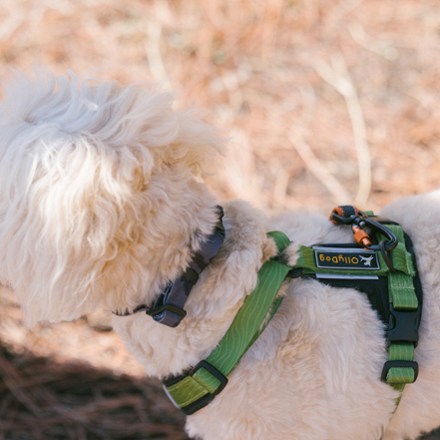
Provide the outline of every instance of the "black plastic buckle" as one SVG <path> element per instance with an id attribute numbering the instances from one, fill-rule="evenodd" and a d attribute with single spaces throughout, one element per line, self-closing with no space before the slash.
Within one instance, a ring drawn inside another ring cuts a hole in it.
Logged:
<path id="1" fill-rule="evenodd" d="M 389 370 L 393 368 L 409 368 L 413 369 L 414 374 L 414 378 L 413 382 L 415 382 L 418 376 L 419 369 L 418 364 L 416 361 L 403 360 L 392 360 L 385 362 L 382 372 L 381 376 L 381 380 L 386 383 L 386 380 Z"/>
<path id="2" fill-rule="evenodd" d="M 396 310 L 392 304 L 390 304 L 390 310 L 389 325 L 386 333 L 387 341 L 388 343 L 395 342 L 408 342 L 413 343 L 416 347 L 419 339 L 418 332 L 421 316 L 421 310 L 419 306 L 416 310 Z"/>
<path id="3" fill-rule="evenodd" d="M 182 408 L 181 409 L 185 415 L 189 415 L 193 414 L 199 410 L 203 408 L 213 401 L 216 395 L 217 395 L 224 389 L 228 382 L 228 378 L 216 368 L 206 360 L 202 360 L 192 369 L 189 375 L 193 376 L 198 370 L 203 369 L 209 372 L 213 376 L 220 382 L 220 386 L 216 389 L 214 393 L 208 393 L 189 405 Z"/>
<path id="4" fill-rule="evenodd" d="M 187 313 L 184 309 L 172 304 L 164 304 L 159 306 L 152 309 L 147 310 L 146 313 L 150 316 L 156 321 L 164 324 L 170 327 L 176 327 L 186 315 Z"/>

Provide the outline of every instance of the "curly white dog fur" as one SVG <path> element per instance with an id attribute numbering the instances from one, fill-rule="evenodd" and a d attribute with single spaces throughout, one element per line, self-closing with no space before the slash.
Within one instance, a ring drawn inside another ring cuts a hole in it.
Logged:
<path id="1" fill-rule="evenodd" d="M 14 288 L 20 298 L 27 322 L 71 320 L 99 309 L 123 312 L 141 304 L 152 304 L 167 281 L 180 275 L 203 237 L 211 232 L 216 222 L 216 202 L 197 176 L 215 164 L 223 143 L 221 137 L 192 112 L 171 110 L 172 97 L 156 90 L 144 91 L 135 86 L 122 88 L 114 84 L 80 80 L 74 75 L 59 77 L 38 73 L 33 79 L 19 74 L 5 86 L 0 114 L 0 279 Z M 363 294 L 350 289 L 334 289 L 310 280 L 294 280 L 286 288 L 286 296 L 278 313 L 232 374 L 227 388 L 209 405 L 186 420 L 189 435 L 208 440 L 310 440 L 411 439 L 440 425 L 440 273 L 439 246 L 440 191 L 399 201 L 384 210 L 385 215 L 401 223 L 414 241 L 425 297 L 419 344 L 415 353 L 421 369 L 417 383 L 408 386 L 394 415 L 396 392 L 378 379 L 386 356 L 383 325 Z M 201 275 L 186 304 L 188 315 L 176 329 L 157 324 L 143 313 L 114 318 L 114 327 L 150 375 L 161 378 L 180 373 L 208 355 L 220 340 L 246 297 L 256 285 L 258 270 L 274 246 L 266 237 L 267 230 L 278 229 L 287 233 L 294 243 L 305 244 L 351 240 L 349 232 L 316 215 L 290 213 L 270 220 L 243 202 L 224 203 L 226 238 L 219 254 Z"/>

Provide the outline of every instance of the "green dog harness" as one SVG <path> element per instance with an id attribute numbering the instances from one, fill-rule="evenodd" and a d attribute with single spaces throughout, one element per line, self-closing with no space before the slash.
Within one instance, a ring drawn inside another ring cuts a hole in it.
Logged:
<path id="1" fill-rule="evenodd" d="M 292 243 L 284 233 L 276 231 L 268 234 L 277 244 L 278 254 L 265 263 L 259 271 L 257 287 L 246 299 L 223 338 L 209 356 L 183 375 L 169 378 L 163 381 L 164 388 L 171 401 L 187 415 L 193 414 L 210 403 L 227 385 L 229 376 L 241 359 L 265 328 L 278 308 L 283 298 L 279 291 L 285 279 L 296 278 L 316 279 L 328 285 L 341 288 L 354 288 L 365 293 L 386 327 L 387 357 L 380 379 L 402 392 L 405 385 L 416 381 L 419 366 L 414 359 L 414 350 L 417 344 L 422 305 L 422 291 L 411 241 L 398 224 L 377 218 L 371 213 L 361 212 L 350 206 L 335 208 L 330 219 L 335 223 L 352 227 L 357 244 L 320 244 L 309 247 L 303 246 L 299 248 L 297 265 L 288 266 L 282 252 Z"/>

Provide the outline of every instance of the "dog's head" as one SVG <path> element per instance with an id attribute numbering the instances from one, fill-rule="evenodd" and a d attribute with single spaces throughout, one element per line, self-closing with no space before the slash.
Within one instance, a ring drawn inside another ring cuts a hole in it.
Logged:
<path id="1" fill-rule="evenodd" d="M 58 77 L 38 72 L 31 77 L 19 74 L 4 86 L 4 98 L 0 110 L 0 279 L 9 283 L 20 296 L 28 325 L 42 320 L 53 321 L 74 319 L 99 307 L 115 310 L 131 306 L 145 297 L 152 284 L 161 282 L 163 262 L 176 257 L 173 253 L 188 239 L 188 228 L 196 226 L 190 220 L 192 211 L 202 202 L 188 189 L 198 187 L 193 177 L 213 161 L 213 154 L 221 149 L 221 138 L 192 112 L 172 111 L 172 96 L 153 89 L 146 91 L 134 86 L 124 88 L 110 82 L 81 81 L 74 74 Z"/>

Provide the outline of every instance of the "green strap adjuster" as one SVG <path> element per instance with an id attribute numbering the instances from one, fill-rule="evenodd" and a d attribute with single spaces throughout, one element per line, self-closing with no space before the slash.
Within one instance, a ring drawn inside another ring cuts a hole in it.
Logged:
<path id="1" fill-rule="evenodd" d="M 414 351 L 418 341 L 418 328 L 420 324 L 421 312 L 414 284 L 414 277 L 416 270 L 412 262 L 411 254 L 406 251 L 407 255 L 406 259 L 407 263 L 410 267 L 410 274 L 397 271 L 391 272 L 388 277 L 388 285 L 390 301 L 390 323 L 387 331 L 388 353 L 388 358 L 384 366 L 381 377 L 383 381 L 389 384 L 398 391 L 402 392 L 406 384 L 414 383 L 417 378 L 418 372 L 418 365 L 414 358 Z M 398 225 L 387 225 L 397 237 L 400 245 L 404 247 L 405 239 L 403 229 Z"/>

